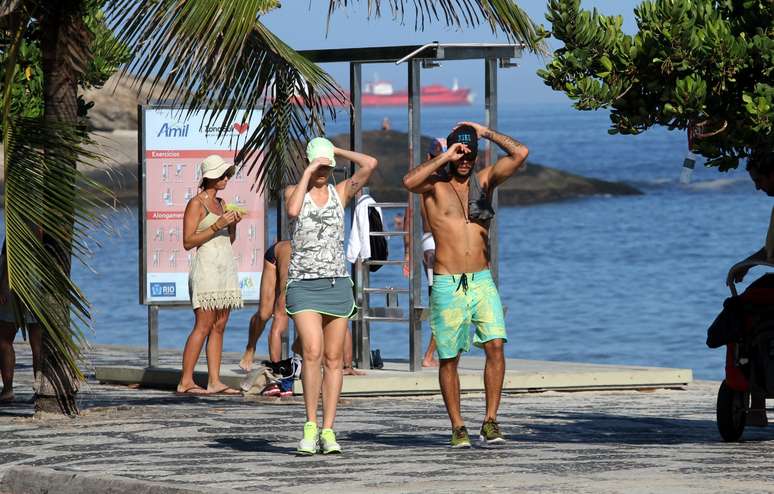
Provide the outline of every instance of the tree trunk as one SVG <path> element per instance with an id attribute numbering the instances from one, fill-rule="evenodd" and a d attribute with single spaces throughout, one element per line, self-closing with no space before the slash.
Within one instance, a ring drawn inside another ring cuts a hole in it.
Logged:
<path id="1" fill-rule="evenodd" d="M 45 6 L 41 16 L 41 46 L 44 81 L 44 120 L 53 124 L 77 125 L 77 87 L 78 77 L 87 61 L 90 38 L 88 30 L 83 22 L 81 1 L 76 0 L 59 0 L 55 2 L 42 2 Z M 78 387 L 77 380 L 57 356 L 57 350 L 44 329 L 41 369 L 36 378 L 37 393 L 35 405 L 36 411 L 71 414 L 78 413 L 75 397 Z M 66 272 L 70 273 L 71 261 L 71 242 L 59 242 L 44 233 L 44 244 L 49 252 L 56 256 Z M 47 172 L 47 181 L 60 187 L 62 191 L 72 195 L 76 193 L 75 184 L 68 174 L 52 166 Z M 71 233 L 65 237 L 71 239 L 73 228 L 73 211 L 61 218 L 62 228 Z M 58 308 L 62 311 L 56 319 L 60 321 L 69 321 L 69 305 Z M 69 167 L 76 168 L 77 156 L 73 155 Z"/>

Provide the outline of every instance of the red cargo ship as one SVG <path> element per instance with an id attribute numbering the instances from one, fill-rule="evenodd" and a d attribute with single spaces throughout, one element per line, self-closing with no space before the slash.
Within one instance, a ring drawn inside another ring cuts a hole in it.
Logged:
<path id="1" fill-rule="evenodd" d="M 422 105 L 433 106 L 451 106 L 470 105 L 473 101 L 473 95 L 469 88 L 459 88 L 456 79 L 451 88 L 438 84 L 423 86 L 420 91 L 420 100 Z M 406 106 L 408 101 L 408 90 L 395 91 L 391 83 L 386 81 L 377 81 L 368 83 L 362 93 L 362 106 Z"/>

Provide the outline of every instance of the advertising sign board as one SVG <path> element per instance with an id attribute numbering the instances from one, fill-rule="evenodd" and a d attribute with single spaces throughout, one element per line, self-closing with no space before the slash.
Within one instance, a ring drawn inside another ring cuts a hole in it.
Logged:
<path id="1" fill-rule="evenodd" d="M 140 169 L 141 205 L 140 209 L 141 249 L 140 303 L 150 305 L 185 305 L 189 303 L 188 274 L 196 253 L 195 249 L 187 251 L 182 247 L 183 217 L 187 203 L 200 191 L 200 162 L 209 155 L 216 154 L 232 163 L 239 148 L 246 140 L 250 129 L 257 127 L 262 114 L 254 110 L 249 121 L 242 123 L 244 112 L 240 112 L 221 137 L 218 136 L 222 119 L 217 119 L 218 125 L 207 125 L 210 116 L 201 111 L 186 116 L 187 111 L 174 108 L 145 106 L 140 108 Z M 256 167 L 251 175 L 246 175 L 251 164 L 245 163 L 219 195 L 226 203 L 234 203 L 248 211 L 237 227 L 236 239 L 233 246 L 244 303 L 256 303 L 259 297 L 259 288 L 266 238 L 266 198 L 254 190 Z"/>

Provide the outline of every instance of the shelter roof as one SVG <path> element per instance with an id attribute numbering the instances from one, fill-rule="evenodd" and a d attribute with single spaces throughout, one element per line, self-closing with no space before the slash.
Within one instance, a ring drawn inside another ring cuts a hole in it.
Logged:
<path id="1" fill-rule="evenodd" d="M 305 50 L 298 52 L 315 63 L 348 62 L 371 63 L 383 63 L 394 62 L 398 64 L 411 59 L 438 61 L 445 60 L 489 59 L 500 59 L 521 58 L 525 44 L 458 43 L 445 44 L 447 43 L 432 42 L 424 45 L 411 45 L 347 48 L 316 50 Z"/>

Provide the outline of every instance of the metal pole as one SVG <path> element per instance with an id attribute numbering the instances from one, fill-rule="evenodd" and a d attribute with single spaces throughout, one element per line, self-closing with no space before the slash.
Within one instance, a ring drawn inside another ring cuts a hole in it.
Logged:
<path id="1" fill-rule="evenodd" d="M 353 328 L 356 329 L 356 334 L 353 334 L 353 359 L 357 364 L 359 368 L 370 368 L 371 360 L 370 351 L 370 332 L 368 322 L 365 317 L 369 310 L 369 295 L 364 292 L 363 288 L 369 285 L 369 273 L 368 269 L 361 260 L 357 260 L 355 267 L 355 278 L 354 282 L 357 289 L 355 295 L 355 301 L 359 309 L 359 313 L 357 319 L 353 320 Z"/>
<path id="2" fill-rule="evenodd" d="M 361 322 L 361 327 L 359 353 L 358 357 L 359 361 L 358 365 L 362 368 L 371 368 L 370 321 L 364 317 L 369 313 L 370 301 L 370 295 L 362 290 L 370 285 L 370 272 L 367 266 L 358 261 L 361 282 L 360 289 L 361 317 L 359 318 Z"/>
<path id="3" fill-rule="evenodd" d="M 142 105 L 138 105 L 138 196 L 139 200 L 138 209 L 138 251 L 140 271 L 139 284 L 139 297 L 140 303 L 146 303 L 147 291 L 147 272 L 146 259 L 147 259 L 145 247 L 146 239 L 145 222 L 147 218 L 146 213 L 145 182 L 146 178 L 145 167 L 145 143 L 144 124 L 145 118 L 144 114 L 145 110 Z"/>
<path id="4" fill-rule="evenodd" d="M 485 125 L 493 130 L 497 130 L 498 123 L 497 102 L 497 60 L 493 58 L 485 58 Z M 499 249 L 497 216 L 490 221 L 489 233 L 490 255 L 490 268 L 495 284 L 499 286 Z M 497 146 L 487 140 L 486 145 L 486 166 L 492 166 L 497 160 Z M 495 210 L 497 210 L 498 202 L 498 192 L 495 187 L 492 197 L 492 204 Z"/>
<path id="5" fill-rule="evenodd" d="M 148 305 L 148 367 L 157 367 L 159 363 L 158 336 L 158 322 L 159 306 L 155 305 Z"/>
<path id="6" fill-rule="evenodd" d="M 361 96 L 362 88 L 362 65 L 359 63 L 350 63 L 350 95 L 352 106 L 350 112 L 350 143 L 352 150 L 360 152 L 362 149 L 362 100 Z M 354 173 L 355 167 L 354 163 L 350 163 L 350 174 Z"/>
<path id="7" fill-rule="evenodd" d="M 353 338 L 353 364 L 360 368 L 368 368 L 370 361 L 370 334 L 368 321 L 364 318 L 367 312 L 367 301 L 364 296 L 363 288 L 367 286 L 368 280 L 366 275 L 367 267 L 361 262 L 356 262 L 353 268 L 356 303 L 360 309 L 357 318 L 353 320 L 352 326 Z M 349 66 L 350 70 L 350 99 L 351 103 L 350 114 L 350 150 L 361 152 L 363 147 L 362 136 L 362 103 L 361 99 L 362 85 L 362 64 L 351 62 Z M 355 163 L 350 163 L 349 177 L 355 172 Z M 354 210 L 355 202 L 350 205 L 350 217 L 354 219 Z"/>
<path id="8" fill-rule="evenodd" d="M 422 269 L 420 262 L 422 257 L 420 236 L 421 232 L 421 215 L 418 195 L 409 193 L 409 202 L 411 206 L 409 267 L 410 271 L 409 313 L 409 337 L 410 371 L 416 372 L 421 370 L 422 350 L 422 323 L 417 308 L 421 303 L 421 291 Z M 421 164 L 421 128 L 420 113 L 421 109 L 420 94 L 420 60 L 412 59 L 408 66 L 408 124 L 409 170 Z"/>

